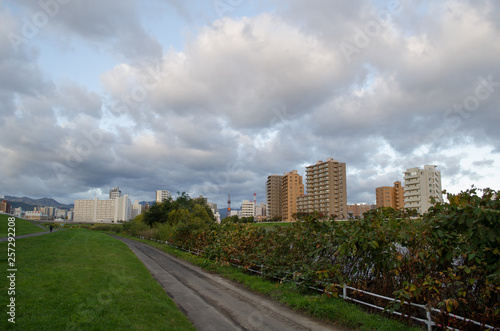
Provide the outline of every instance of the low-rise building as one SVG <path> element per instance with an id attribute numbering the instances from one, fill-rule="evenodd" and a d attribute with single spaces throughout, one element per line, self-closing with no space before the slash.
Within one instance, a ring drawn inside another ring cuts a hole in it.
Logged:
<path id="1" fill-rule="evenodd" d="M 348 204 L 347 206 L 349 218 L 353 218 L 358 219 L 363 218 L 363 214 L 368 211 L 372 210 L 376 208 L 376 205 L 372 204 Z"/>
<path id="2" fill-rule="evenodd" d="M 24 217 L 25 219 L 32 220 L 39 220 L 37 221 L 44 220 L 48 220 L 48 216 L 44 214 L 40 211 L 26 211 Z"/>

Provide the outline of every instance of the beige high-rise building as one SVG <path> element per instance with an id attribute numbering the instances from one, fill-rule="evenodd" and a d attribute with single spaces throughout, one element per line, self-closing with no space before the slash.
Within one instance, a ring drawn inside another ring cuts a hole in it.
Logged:
<path id="1" fill-rule="evenodd" d="M 425 165 L 423 169 L 417 167 L 408 169 L 404 174 L 405 185 L 404 190 L 404 207 L 407 209 L 414 209 L 421 215 L 427 212 L 432 205 L 430 201 L 432 197 L 436 199 L 436 202 L 442 202 L 441 175 L 440 171 L 437 171 L 435 165 Z"/>
<path id="2" fill-rule="evenodd" d="M 161 203 L 165 200 L 168 200 L 171 196 L 171 192 L 170 192 L 166 190 L 156 190 L 156 203 Z"/>
<path id="3" fill-rule="evenodd" d="M 284 174 L 282 180 L 281 195 L 282 221 L 295 221 L 293 214 L 297 213 L 297 198 L 304 195 L 304 186 L 302 182 L 302 176 L 299 175 L 296 170 L 294 170 Z"/>
<path id="4" fill-rule="evenodd" d="M 282 219 L 281 198 L 281 192 L 282 180 L 283 176 L 279 175 L 272 175 L 268 176 L 266 186 L 266 193 L 267 217 L 271 219 L 277 217 Z"/>
<path id="5" fill-rule="evenodd" d="M 404 209 L 404 189 L 402 186 L 400 181 L 395 181 L 393 187 L 388 186 L 380 187 L 376 188 L 376 204 L 377 208 L 380 207 L 391 207 L 397 210 Z"/>
<path id="6" fill-rule="evenodd" d="M 348 219 L 346 183 L 346 164 L 330 158 L 325 162 L 319 161 L 314 165 L 306 167 L 306 176 L 307 194 L 298 199 L 299 211 L 310 213 L 316 211 L 328 217 L 334 215 L 336 219 Z"/>

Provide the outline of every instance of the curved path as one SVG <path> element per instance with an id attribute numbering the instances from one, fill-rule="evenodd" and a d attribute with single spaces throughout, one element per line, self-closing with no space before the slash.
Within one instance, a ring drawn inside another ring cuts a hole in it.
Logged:
<path id="1" fill-rule="evenodd" d="M 137 241 L 111 235 L 127 244 L 130 248 L 144 264 L 178 306 L 187 316 L 198 330 L 277 330 L 281 331 L 296 330 L 344 330 L 334 326 L 326 324 L 294 311 L 281 304 L 243 288 L 239 285 L 217 275 L 211 274 L 196 266 L 168 254 L 149 245 Z"/>

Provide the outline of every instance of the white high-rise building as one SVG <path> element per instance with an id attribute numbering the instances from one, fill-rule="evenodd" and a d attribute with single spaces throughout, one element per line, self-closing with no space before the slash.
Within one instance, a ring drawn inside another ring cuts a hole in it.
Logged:
<path id="1" fill-rule="evenodd" d="M 122 196 L 122 193 L 120 189 L 119 191 L 119 187 L 114 187 L 114 188 L 110 190 L 109 197 L 109 199 L 112 199 L 117 198 Z"/>
<path id="2" fill-rule="evenodd" d="M 404 188 L 404 205 L 405 209 L 411 209 L 416 210 L 421 215 L 427 212 L 432 205 L 431 201 L 431 197 L 435 198 L 436 202 L 442 202 L 441 173 L 436 170 L 436 165 L 425 165 L 423 169 L 417 167 L 408 169 L 404 174 L 405 187 Z"/>
<path id="3" fill-rule="evenodd" d="M 221 223 L 220 214 L 219 209 L 218 211 L 217 205 L 218 204 L 214 203 L 207 202 L 207 205 L 210 207 L 213 214 L 216 220 L 216 222 L 220 224 Z"/>
<path id="4" fill-rule="evenodd" d="M 241 217 L 255 217 L 255 205 L 254 201 L 251 201 L 245 200 L 242 202 L 241 213 Z"/>
<path id="5" fill-rule="evenodd" d="M 121 221 L 129 221 L 132 217 L 131 218 L 132 213 L 131 212 L 132 208 L 130 200 L 128 195 L 125 194 L 124 196 L 117 198 L 115 198 L 115 213 L 114 222 Z"/>
<path id="6" fill-rule="evenodd" d="M 267 206 L 265 203 L 260 203 L 260 204 L 256 206 L 255 211 L 256 209 L 256 215 L 254 216 L 266 216 L 266 212 Z"/>
<path id="7" fill-rule="evenodd" d="M 142 214 L 142 205 L 140 205 L 138 200 L 135 200 L 133 206 L 132 204 L 131 215 L 131 219 L 133 219 L 139 215 Z"/>
<path id="8" fill-rule="evenodd" d="M 156 203 L 161 203 L 165 200 L 167 200 L 171 197 L 171 193 L 169 191 L 165 190 L 156 190 Z"/>
<path id="9" fill-rule="evenodd" d="M 106 223 L 115 223 L 121 221 L 127 221 L 131 219 L 131 204 L 128 194 L 114 199 L 104 200 L 99 200 L 95 198 L 92 200 L 75 200 L 74 215 L 74 221 L 77 222 Z"/>

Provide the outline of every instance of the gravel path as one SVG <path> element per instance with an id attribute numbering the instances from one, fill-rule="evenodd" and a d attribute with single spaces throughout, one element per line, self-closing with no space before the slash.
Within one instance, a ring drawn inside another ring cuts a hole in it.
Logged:
<path id="1" fill-rule="evenodd" d="M 217 275 L 209 273 L 200 268 L 166 253 L 146 244 L 117 236 L 112 236 L 127 244 L 163 287 L 168 294 L 193 323 L 198 330 L 275 330 L 279 331 L 298 330 L 346 330 L 310 318 L 268 298 L 250 291 L 237 284 Z"/>

